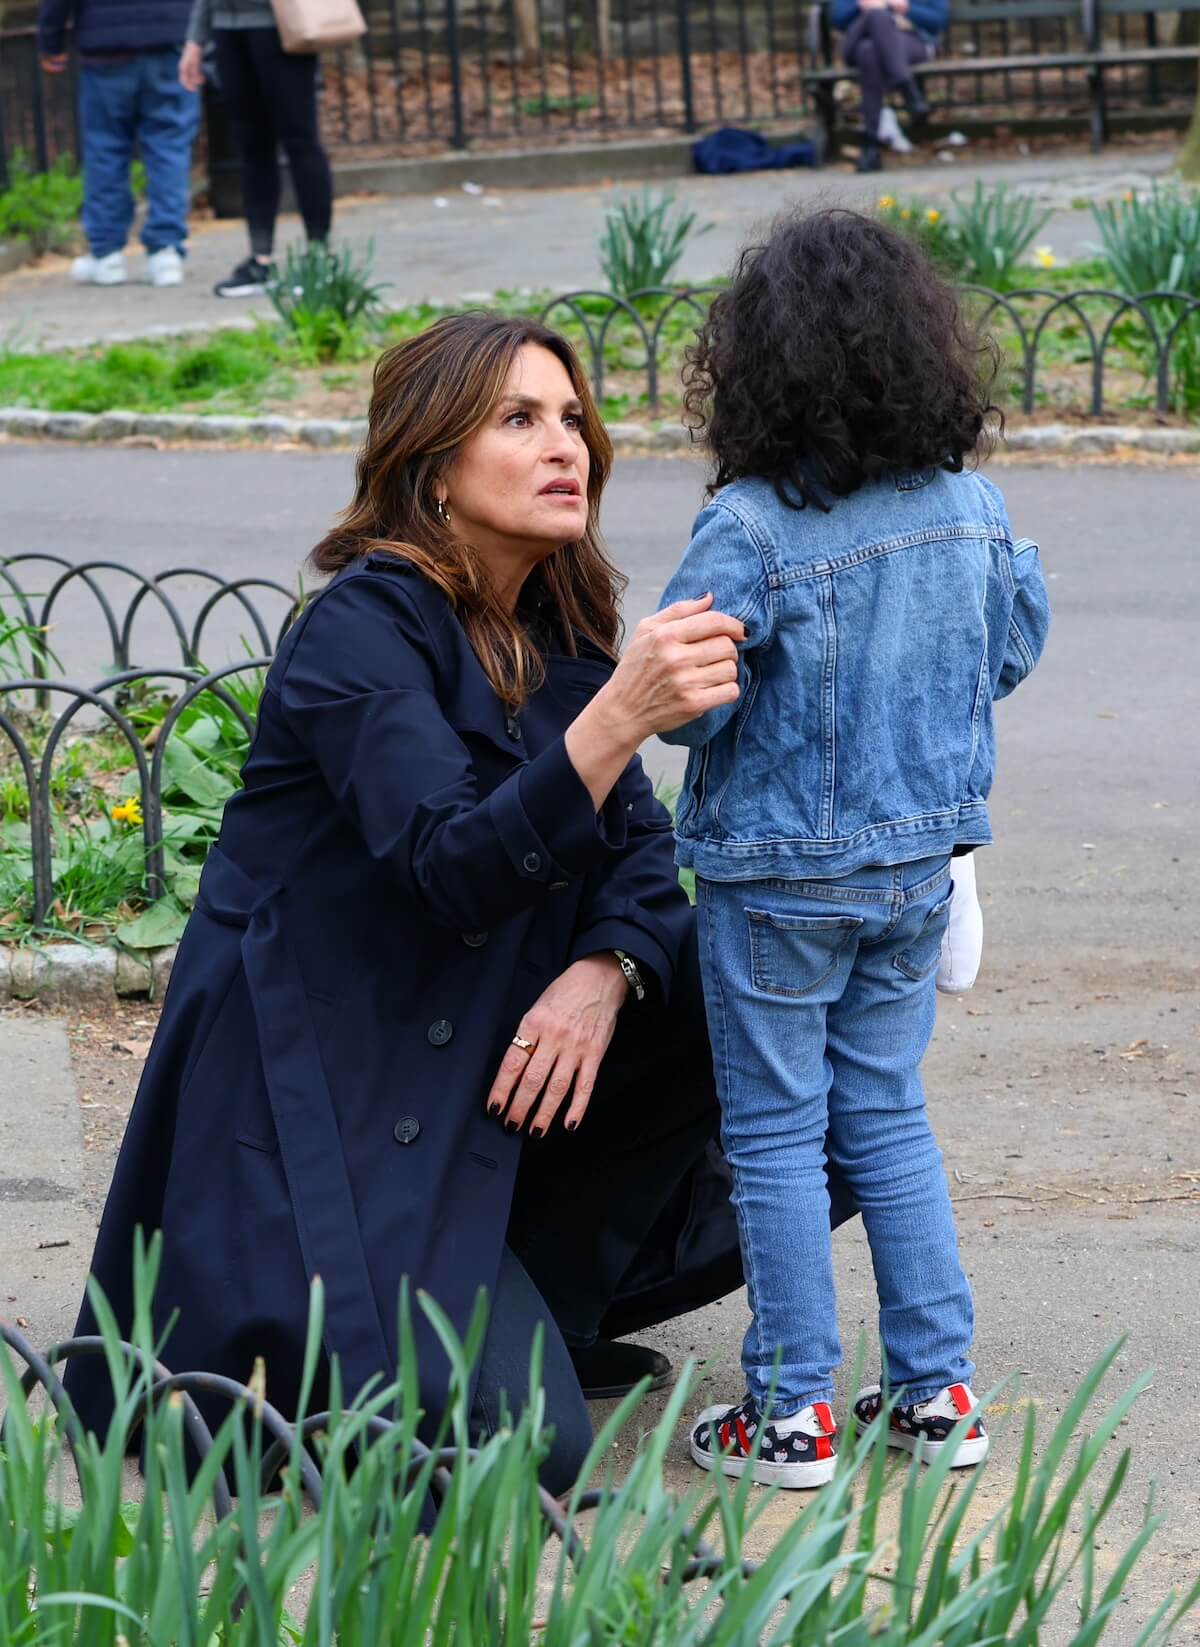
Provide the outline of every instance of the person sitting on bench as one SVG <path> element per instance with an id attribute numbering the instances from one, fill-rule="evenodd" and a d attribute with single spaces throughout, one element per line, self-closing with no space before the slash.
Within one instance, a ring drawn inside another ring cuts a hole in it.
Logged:
<path id="1" fill-rule="evenodd" d="M 912 120 L 919 123 L 929 115 L 929 106 L 913 75 L 913 67 L 932 57 L 938 36 L 945 30 L 949 19 L 949 0 L 834 0 L 831 15 L 832 26 L 843 32 L 842 49 L 845 62 L 858 70 L 861 86 L 864 142 L 856 168 L 861 173 L 881 170 L 879 127 L 885 91 L 899 90 Z"/>

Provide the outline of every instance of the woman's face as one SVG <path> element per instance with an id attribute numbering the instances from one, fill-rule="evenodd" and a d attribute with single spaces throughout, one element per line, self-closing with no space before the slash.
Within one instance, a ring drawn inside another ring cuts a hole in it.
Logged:
<path id="1" fill-rule="evenodd" d="M 517 353 L 499 401 L 461 449 L 440 492 L 449 509 L 453 532 L 488 558 L 510 563 L 516 559 L 539 560 L 583 535 L 588 519 L 587 487 L 590 458 L 582 433 L 582 408 L 566 368 L 554 354 L 537 344 L 527 344 Z"/>

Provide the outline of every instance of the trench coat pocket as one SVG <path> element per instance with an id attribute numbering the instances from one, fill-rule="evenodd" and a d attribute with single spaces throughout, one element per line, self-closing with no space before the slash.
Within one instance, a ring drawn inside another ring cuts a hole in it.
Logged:
<path id="1" fill-rule="evenodd" d="M 266 1154 L 273 1155 L 278 1153 L 279 1147 L 277 1138 L 240 1132 L 235 1135 L 237 1143 L 250 1149 Z"/>

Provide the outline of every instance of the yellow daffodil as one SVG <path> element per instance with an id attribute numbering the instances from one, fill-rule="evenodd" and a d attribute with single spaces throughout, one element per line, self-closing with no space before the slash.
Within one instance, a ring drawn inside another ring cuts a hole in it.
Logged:
<path id="1" fill-rule="evenodd" d="M 887 194 L 879 196 L 878 205 L 880 209 L 886 211 L 894 209 L 896 204 L 895 198 Z"/>
<path id="2" fill-rule="evenodd" d="M 138 797 L 133 797 L 128 800 L 114 807 L 111 814 L 114 821 L 127 823 L 134 826 L 139 826 L 144 822 Z"/>
<path id="3" fill-rule="evenodd" d="M 902 208 L 899 215 L 900 215 L 901 219 L 906 221 L 910 219 L 912 215 L 910 208 Z"/>
<path id="4" fill-rule="evenodd" d="M 1057 261 L 1053 252 L 1049 246 L 1043 246 L 1035 249 L 1033 257 L 1034 262 L 1040 267 L 1047 270 L 1054 268 Z"/>
<path id="5" fill-rule="evenodd" d="M 931 208 L 926 213 L 926 221 L 932 225 L 939 222 L 942 214 L 939 210 Z"/>

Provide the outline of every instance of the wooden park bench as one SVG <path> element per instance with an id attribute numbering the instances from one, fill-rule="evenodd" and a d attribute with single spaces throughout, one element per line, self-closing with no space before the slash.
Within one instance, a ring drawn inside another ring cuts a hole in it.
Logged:
<path id="1" fill-rule="evenodd" d="M 980 88 L 979 101 L 984 101 L 983 86 L 989 78 L 1022 74 L 1035 78 L 1048 71 L 1083 71 L 1086 77 L 1089 125 L 1093 150 L 1102 147 L 1108 136 L 1105 75 L 1115 70 L 1146 67 L 1153 71 L 1165 66 L 1200 62 L 1200 46 L 1159 43 L 1158 16 L 1167 9 L 1155 0 L 951 0 L 950 55 L 935 57 L 913 69 L 917 79 L 958 80 L 974 76 Z M 821 2 L 809 8 L 809 67 L 802 77 L 829 146 L 834 143 L 836 123 L 836 88 L 842 81 L 855 79 L 855 70 L 837 60 L 837 42 L 829 22 L 827 5 Z M 1078 47 L 993 54 L 954 54 L 954 37 L 967 25 L 1023 26 L 1036 38 L 1039 29 L 1048 25 L 1063 35 L 1078 34 Z M 1144 24 L 1144 43 L 1131 46 L 1125 42 L 1124 18 L 1140 18 Z M 1200 0 L 1171 0 L 1172 13 L 1200 12 Z M 1106 26 L 1116 19 L 1122 35 L 1118 44 L 1106 43 Z"/>

